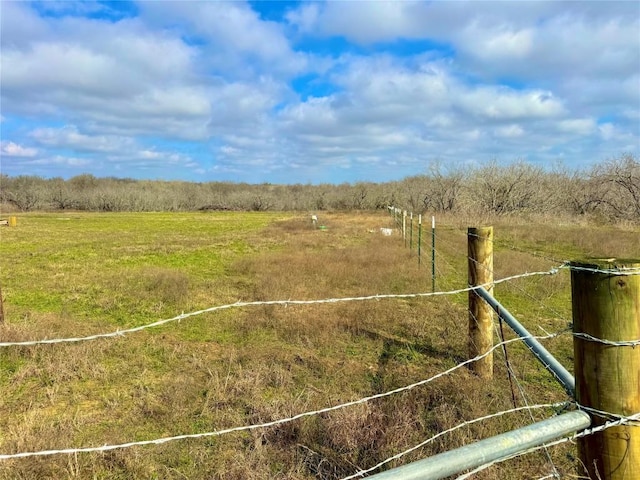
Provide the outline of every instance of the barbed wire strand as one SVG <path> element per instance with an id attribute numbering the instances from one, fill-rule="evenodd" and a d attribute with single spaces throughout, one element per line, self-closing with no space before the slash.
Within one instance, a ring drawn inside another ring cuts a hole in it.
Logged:
<path id="1" fill-rule="evenodd" d="M 0 454 L 0 460 L 5 460 L 41 456 L 47 456 L 61 454 L 68 454 L 100 452 L 139 446 L 164 444 L 173 441 L 218 436 L 234 432 L 247 431 L 275 426 L 293 421 L 302 418 L 326 413 L 351 406 L 362 404 L 378 399 L 413 389 L 450 374 L 466 365 L 479 360 L 490 354 L 496 349 L 501 347 L 502 343 L 495 345 L 486 352 L 456 365 L 431 377 L 397 389 L 313 411 L 301 413 L 290 417 L 259 424 L 235 427 L 209 432 L 171 436 L 162 438 L 95 447 L 69 448 L 53 450 L 47 450 L 9 454 Z M 511 343 L 524 340 L 520 337 L 508 340 L 503 343 Z M 532 337 L 539 340 L 557 335 L 551 334 L 546 336 Z"/>
<path id="2" fill-rule="evenodd" d="M 529 405 L 529 401 L 525 389 L 512 367 L 507 356 L 507 348 L 505 344 L 502 349 L 505 359 L 505 364 L 509 377 L 510 386 L 512 378 L 517 387 L 521 398 L 527 408 Z M 560 476 L 556 466 L 549 452 L 545 447 L 544 453 L 553 471 L 552 478 L 560 478 Z M 502 320 L 500 323 L 500 332 L 498 332 L 498 327 L 494 325 L 496 332 L 501 340 L 504 341 L 504 334 L 502 328 Z M 536 422 L 537 420 L 533 414 L 532 409 L 528 408 L 529 416 L 532 422 Z M 516 406 L 514 396 L 514 407 Z M 513 389 L 512 394 L 513 396 Z"/>
<path id="3" fill-rule="evenodd" d="M 416 298 L 459 294 L 479 288 L 514 280 L 539 275 L 554 275 L 558 273 L 560 267 L 554 267 L 547 271 L 529 272 L 499 279 L 487 284 L 447 291 L 442 291 L 406 294 L 379 294 L 367 296 L 334 298 L 310 300 L 282 300 L 262 301 L 240 302 L 212 307 L 188 313 L 183 313 L 172 318 L 160 320 L 155 322 L 123 330 L 80 337 L 48 339 L 14 342 L 0 342 L 0 347 L 21 346 L 29 346 L 45 344 L 70 343 L 117 337 L 174 322 L 195 316 L 227 309 L 256 306 L 275 305 L 287 306 L 292 305 L 307 305 L 337 303 L 355 301 L 363 301 L 389 299 Z"/>
<path id="4" fill-rule="evenodd" d="M 183 439 L 219 436 L 228 433 L 271 427 L 309 416 L 316 415 L 381 398 L 423 385 L 452 372 L 491 353 L 497 348 L 523 338 L 515 338 L 496 345 L 487 352 L 457 365 L 428 379 L 398 389 L 315 411 L 302 413 L 291 417 L 270 422 L 196 434 L 188 434 L 123 444 L 71 449 L 51 450 L 0 455 L 1 460 L 59 454 L 72 454 L 111 450 L 153 444 L 160 444 Z M 456 290 L 410 294 L 392 294 L 312 300 L 283 300 L 259 302 L 241 302 L 213 307 L 180 315 L 148 324 L 119 331 L 82 337 L 55 339 L 21 342 L 1 342 L 0 347 L 75 342 L 121 336 L 194 316 L 225 309 L 263 305 L 302 305 L 385 299 L 390 298 L 412 298 L 442 295 L 452 295 L 467 292 L 480 287 L 476 286 Z M 385 464 L 421 447 L 447 433 L 480 421 L 521 410 L 528 410 L 532 417 L 531 409 L 557 406 L 567 404 L 563 403 L 520 407 L 471 420 L 439 433 L 424 442 L 390 458 L 367 470 L 361 471 L 344 479 L 356 478 L 376 469 Z M 563 264 L 544 272 L 529 272 L 500 279 L 482 286 L 487 286 L 521 278 L 537 275 L 554 275 L 561 268 L 614 275 L 640 275 L 640 268 L 600 269 Z M 496 463 L 577 438 L 581 434 L 577 434 L 552 443 L 530 449 L 482 466 L 458 478 L 463 479 Z M 640 340 L 620 342 L 598 339 L 588 334 L 574 333 L 575 336 L 612 345 L 633 346 L 640 344 Z M 590 430 L 591 433 L 619 424 L 637 420 L 640 414 L 629 416 Z M 541 339 L 557 336 L 557 333 L 543 336 L 531 337 Z M 542 478 L 558 477 L 553 465 L 555 473 Z M 606 412 L 597 412 L 601 415 L 613 415 Z"/>
<path id="5" fill-rule="evenodd" d="M 516 284 L 513 284 L 514 287 L 531 300 L 535 302 L 540 306 L 548 310 L 552 313 L 556 315 L 557 319 L 564 321 L 571 329 L 572 321 L 565 318 L 563 314 L 554 308 L 547 305 L 532 295 L 524 289 Z M 471 260 L 477 264 L 483 266 L 485 269 L 486 267 L 470 257 L 467 257 Z M 536 325 L 539 329 L 546 333 L 545 329 L 540 325 Z M 496 274 L 494 271 L 490 270 L 492 274 Z M 564 264 L 563 266 L 558 268 L 563 268 Z"/>
<path id="6" fill-rule="evenodd" d="M 522 249 L 513 244 L 508 243 L 504 241 L 475 234 L 465 232 L 465 235 L 471 237 L 487 240 L 491 242 L 495 245 L 510 250 L 529 255 L 551 261 L 555 263 L 566 262 L 566 260 L 561 260 L 550 256 L 544 253 L 538 252 L 534 252 L 527 250 Z"/>
<path id="7" fill-rule="evenodd" d="M 449 268 L 454 274 L 460 274 L 459 270 L 453 264 L 447 260 L 446 255 L 442 253 L 440 249 L 436 249 L 436 260 L 442 260 Z M 465 271 L 465 275 L 456 275 L 455 278 L 460 278 L 466 280 L 467 275 Z M 437 263 L 436 268 L 438 272 L 442 275 L 442 272 Z M 438 276 L 437 279 L 438 281 Z"/>
<path id="8" fill-rule="evenodd" d="M 521 383 L 517 377 L 510 364 L 507 355 L 507 350 L 506 345 L 503 345 L 502 351 L 505 358 L 505 363 L 513 395 L 512 379 L 515 381 L 521 397 L 526 406 L 528 405 L 528 401 L 526 393 Z M 559 478 L 560 476 L 556 466 L 547 448 L 544 448 L 544 453 L 553 471 L 553 473 L 549 476 L 552 478 Z M 531 299 L 543 307 L 548 308 L 546 305 L 534 297 L 525 290 L 516 284 L 515 287 Z M 499 315 L 500 330 L 495 324 L 496 335 L 504 341 L 504 334 L 502 328 L 502 319 Z M 471 257 L 466 257 L 471 261 L 484 268 L 487 267 Z M 530 410 L 529 413 L 531 420 L 535 422 L 536 419 Z M 551 308 L 550 309 L 562 319 L 562 315 L 558 312 Z M 496 274 L 493 270 L 489 269 L 492 275 Z M 515 406 L 515 397 L 513 396 L 514 406 Z M 478 237 L 480 236 L 471 234 L 469 235 Z M 538 326 L 543 330 L 542 327 Z"/>
<path id="9" fill-rule="evenodd" d="M 404 451 L 394 455 L 365 470 L 361 470 L 351 475 L 342 478 L 341 480 L 351 480 L 362 476 L 380 468 L 391 461 L 399 459 L 412 452 L 427 445 L 443 435 L 447 434 L 459 429 L 482 421 L 529 409 L 558 408 L 568 405 L 568 401 L 549 404 L 542 404 L 518 407 L 494 413 L 468 421 L 463 422 L 455 426 L 438 433 L 416 445 Z"/>
<path id="10" fill-rule="evenodd" d="M 573 335 L 582 339 L 611 346 L 629 346 L 634 347 L 640 345 L 640 339 L 617 341 L 602 339 L 586 333 L 580 332 L 574 332 Z M 548 309 L 559 317 L 559 319 L 564 320 L 570 325 L 571 321 L 563 318 L 562 314 L 553 308 L 548 306 L 541 302 L 516 284 L 514 284 L 515 288 L 519 290 L 526 295 L 532 300 L 537 301 L 541 307 L 542 306 Z M 585 269 L 588 271 L 602 273 L 607 273 L 609 270 Z M 562 265 L 556 268 L 562 269 L 566 268 L 573 269 L 573 267 L 568 265 Z M 467 257 L 472 261 L 479 265 L 484 266 L 474 259 Z M 545 331 L 539 324 L 538 326 L 541 330 Z M 578 269 L 582 270 L 584 269 L 580 268 Z"/>
<path id="11" fill-rule="evenodd" d="M 582 271 L 592 273 L 598 273 L 610 275 L 615 276 L 631 276 L 640 275 L 640 267 L 624 267 L 608 269 L 604 269 L 588 267 L 567 264 L 567 265 L 561 268 L 567 268 L 572 271 Z"/>
<path id="12" fill-rule="evenodd" d="M 591 267 L 574 265 L 569 265 L 570 262 L 565 260 L 564 262 L 570 270 L 607 274 L 615 276 L 640 275 L 640 267 L 620 267 L 608 269 L 603 269 Z M 471 233 L 467 233 L 468 236 L 488 240 L 496 245 L 504 247 L 510 250 L 518 251 L 518 252 L 546 259 L 558 263 L 562 261 L 559 259 L 535 252 L 528 251 L 501 241 Z M 611 259 L 612 263 L 616 259 Z"/>
<path id="13" fill-rule="evenodd" d="M 573 336 L 589 341 L 593 342 L 600 343 L 611 346 L 629 346 L 634 347 L 640 345 L 640 339 L 635 340 L 621 341 L 613 341 L 605 339 L 601 339 L 593 336 L 589 334 L 580 332 L 574 332 Z"/>
<path id="14" fill-rule="evenodd" d="M 637 413 L 630 416 L 603 411 L 592 407 L 588 407 L 575 402 L 576 408 L 584 411 L 594 416 L 610 420 L 617 420 L 626 419 L 630 421 L 634 421 L 634 415 L 640 419 L 640 413 Z"/>

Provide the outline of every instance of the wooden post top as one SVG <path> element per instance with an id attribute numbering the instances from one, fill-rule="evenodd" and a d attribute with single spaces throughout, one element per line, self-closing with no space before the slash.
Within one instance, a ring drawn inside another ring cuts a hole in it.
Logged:
<path id="1" fill-rule="evenodd" d="M 619 274 L 631 274 L 632 272 L 640 274 L 640 259 L 621 258 L 617 258 L 595 258 L 572 261 L 569 264 L 570 269 L 575 271 L 604 270 L 600 273 L 605 273 L 616 274 L 619 270 Z"/>

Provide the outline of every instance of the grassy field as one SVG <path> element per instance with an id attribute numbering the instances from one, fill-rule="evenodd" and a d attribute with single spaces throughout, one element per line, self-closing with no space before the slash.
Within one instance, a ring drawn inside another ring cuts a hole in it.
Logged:
<path id="1" fill-rule="evenodd" d="M 447 296 L 306 305 L 266 305 L 227 309 L 195 316 L 125 336 L 70 344 L 0 348 L 0 454 L 127 443 L 183 434 L 194 434 L 271 421 L 384 392 L 433 376 L 466 360 L 467 294 Z M 382 212 L 320 215 L 323 230 L 313 228 L 308 215 L 266 213 L 20 214 L 17 227 L 0 230 L 0 276 L 7 324 L 0 328 L 3 342 L 82 336 L 125 329 L 205 308 L 242 301 L 303 300 L 383 294 L 427 292 L 431 290 L 429 238 L 425 235 L 422 263 L 400 236 L 383 237 L 378 228 L 393 226 L 392 218 Z M 0 461 L 0 479 L 90 478 L 129 479 L 336 479 L 371 466 L 465 420 L 512 408 L 518 406 L 566 400 L 565 394 L 522 346 L 512 343 L 507 352 L 517 382 L 509 382 L 502 352 L 496 352 L 494 382 L 481 381 L 463 369 L 407 392 L 269 428 L 93 453 L 65 454 Z M 495 220 L 495 278 L 544 269 L 584 256 L 637 257 L 640 250 L 640 228 L 517 220 Z M 566 331 L 570 322 L 569 274 L 565 269 L 557 275 L 516 280 L 496 287 L 495 296 L 535 334 Z M 441 218 L 437 230 L 437 290 L 466 287 L 466 218 Z M 529 455 L 487 469 L 476 478 L 501 479 L 538 478 L 552 472 L 551 462 L 564 475 L 576 475 L 575 447 L 568 445 Z M 531 413 L 521 412 L 463 427 L 387 465 L 395 466 L 530 423 Z M 544 343 L 571 371 L 572 345 L 570 335 L 562 335 Z M 550 416 L 552 409 L 532 411 L 535 420 Z"/>

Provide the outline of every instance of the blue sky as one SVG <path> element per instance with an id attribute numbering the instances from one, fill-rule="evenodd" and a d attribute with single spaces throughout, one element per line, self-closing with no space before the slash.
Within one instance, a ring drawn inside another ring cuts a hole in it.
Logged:
<path id="1" fill-rule="evenodd" d="M 64 1 L 16 2 L 1 0 L 0 107 L 0 170 L 5 174 L 68 178 L 78 174 L 171 180 L 294 183 L 384 182 L 427 172 L 434 161 L 446 168 L 468 168 L 496 160 L 504 163 L 523 160 L 549 168 L 581 169 L 626 153 L 640 155 L 640 1 L 466 2 L 356 1 L 344 2 L 207 2 L 203 1 L 83 2 Z"/>

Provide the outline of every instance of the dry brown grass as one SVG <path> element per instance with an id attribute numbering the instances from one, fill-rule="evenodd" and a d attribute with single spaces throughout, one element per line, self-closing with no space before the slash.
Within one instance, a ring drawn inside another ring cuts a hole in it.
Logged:
<path id="1" fill-rule="evenodd" d="M 467 298 L 465 294 L 451 297 L 382 300 L 315 305 L 263 306 L 217 312 L 122 338 L 69 345 L 1 349 L 0 453 L 110 444 L 266 422 L 384 392 L 428 378 L 466 360 Z M 513 407 L 503 357 L 497 352 L 494 382 L 481 381 L 463 369 L 405 393 L 266 429 L 101 453 L 53 456 L 0 462 L 0 478 L 219 479 L 336 479 L 368 467 L 462 422 Z M 182 309 L 183 305 L 211 306 L 216 298 L 243 300 L 311 299 L 429 291 L 431 283 L 427 252 L 422 267 L 397 235 L 384 238 L 377 229 L 390 226 L 390 219 L 381 213 L 325 214 L 320 220 L 327 230 L 313 229 L 307 216 L 292 216 L 250 235 L 250 249 L 224 269 L 226 277 L 215 281 L 188 273 L 198 268 L 154 264 L 113 278 L 125 278 L 126 288 L 117 289 L 113 306 L 104 304 L 108 291 L 96 296 L 97 311 L 119 311 L 117 303 L 129 305 L 128 290 L 146 303 L 161 302 L 158 312 Z M 511 221 L 496 226 L 496 277 L 549 268 L 554 263 L 546 258 L 597 252 L 629 256 L 638 252 L 638 230 L 595 230 L 592 237 L 576 226 L 528 225 Z M 566 274 L 499 286 L 495 295 L 528 325 L 560 332 L 569 318 Z M 29 319 L 2 328 L 3 341 L 56 336 L 63 330 L 75 335 L 109 330 L 109 320 L 90 322 L 67 311 L 33 312 Z M 518 413 L 461 428 L 388 465 L 395 466 L 531 423 L 527 413 Z M 438 232 L 439 288 L 456 288 L 466 284 L 466 238 L 458 220 L 443 221 Z M 508 348 L 512 366 L 531 404 L 562 400 L 566 396 L 521 346 Z M 497 479 L 537 478 L 550 473 L 547 457 L 535 453 L 488 469 L 476 478 Z M 574 447 L 564 445 L 548 452 L 562 475 L 575 474 Z M 562 336 L 547 346 L 570 366 L 571 339 Z M 543 253 L 542 257 L 510 249 L 511 244 Z M 536 420 L 550 415 L 549 411 L 536 411 Z"/>

